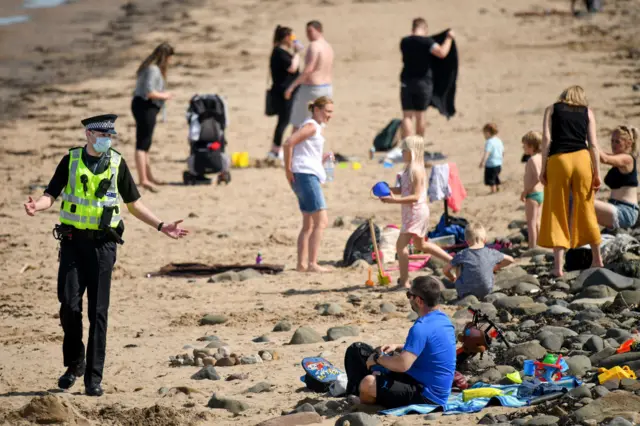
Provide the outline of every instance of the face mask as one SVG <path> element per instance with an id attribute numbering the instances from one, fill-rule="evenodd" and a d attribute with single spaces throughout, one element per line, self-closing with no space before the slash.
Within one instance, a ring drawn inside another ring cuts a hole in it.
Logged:
<path id="1" fill-rule="evenodd" d="M 96 137 L 96 142 L 93 146 L 94 150 L 99 153 L 105 153 L 110 149 L 112 142 L 112 141 L 110 137 Z"/>

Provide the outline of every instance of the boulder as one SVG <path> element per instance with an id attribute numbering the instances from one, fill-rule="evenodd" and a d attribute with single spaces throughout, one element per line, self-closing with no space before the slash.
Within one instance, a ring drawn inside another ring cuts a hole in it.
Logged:
<path id="1" fill-rule="evenodd" d="M 379 418 L 373 416 L 365 413 L 359 412 L 354 412 L 341 417 L 335 422 L 335 426 L 376 426 L 383 425 Z"/>
<path id="2" fill-rule="evenodd" d="M 542 303 L 530 302 L 532 303 L 525 303 L 521 304 L 517 307 L 512 309 L 512 312 L 517 315 L 536 315 L 547 311 L 548 308 L 546 304 Z"/>
<path id="3" fill-rule="evenodd" d="M 602 298 L 615 297 L 618 292 L 612 288 L 606 285 L 601 284 L 599 285 L 595 285 L 584 288 L 578 295 L 577 298 Z"/>
<path id="4" fill-rule="evenodd" d="M 249 407 L 247 404 L 241 401 L 219 397 L 214 393 L 210 399 L 208 403 L 208 407 L 215 409 L 224 409 L 234 414 L 238 414 L 243 411 L 247 410 Z"/>
<path id="5" fill-rule="evenodd" d="M 581 422 L 588 420 L 595 420 L 600 423 L 607 418 L 615 417 L 624 413 L 640 413 L 640 396 L 638 396 L 626 391 L 618 391 L 609 393 L 604 396 L 577 410 L 574 414 L 576 421 Z"/>
<path id="6" fill-rule="evenodd" d="M 323 342 L 324 341 L 321 335 L 311 328 L 302 326 L 298 328 L 293 335 L 289 344 L 293 345 L 300 344 L 306 344 Z"/>
<path id="7" fill-rule="evenodd" d="M 493 302 L 494 306 L 498 309 L 503 309 L 512 310 L 526 303 L 533 303 L 533 299 L 527 296 L 508 296 L 499 299 Z"/>
<path id="8" fill-rule="evenodd" d="M 339 327 L 332 327 L 327 330 L 327 336 L 329 341 L 334 341 L 340 339 L 344 337 L 359 336 L 359 328 L 355 326 L 341 326 Z"/>
<path id="9" fill-rule="evenodd" d="M 614 306 L 620 308 L 627 308 L 632 305 L 640 305 L 640 290 L 625 290 L 618 293 L 615 298 L 613 302 Z"/>
<path id="10" fill-rule="evenodd" d="M 616 291 L 631 290 L 640 290 L 640 280 L 638 279 L 626 277 L 604 268 L 594 268 L 583 271 L 575 281 L 571 284 L 571 290 L 573 293 L 577 293 L 590 286 L 603 285 L 610 287 Z"/>
<path id="11" fill-rule="evenodd" d="M 208 314 L 203 317 L 202 317 L 200 321 L 200 325 L 216 325 L 225 323 L 227 321 L 227 317 L 225 315 L 219 314 Z"/>
<path id="12" fill-rule="evenodd" d="M 511 348 L 507 350 L 505 355 L 507 360 L 512 363 L 517 356 L 523 356 L 527 359 L 540 359 L 546 355 L 547 351 L 544 347 L 541 346 L 539 342 L 535 341 L 531 341 L 516 345 L 512 346 Z"/>
<path id="13" fill-rule="evenodd" d="M 627 365 L 633 370 L 640 368 L 640 352 L 626 352 L 628 353 L 615 354 L 606 358 L 602 359 L 598 364 L 599 367 L 610 368 L 616 366 L 622 366 Z M 616 349 L 612 348 L 611 349 L 614 354 Z"/>
<path id="14" fill-rule="evenodd" d="M 587 356 L 583 355 L 576 355 L 565 359 L 569 367 L 567 374 L 576 376 L 581 377 L 585 375 L 592 365 L 590 360 Z"/>

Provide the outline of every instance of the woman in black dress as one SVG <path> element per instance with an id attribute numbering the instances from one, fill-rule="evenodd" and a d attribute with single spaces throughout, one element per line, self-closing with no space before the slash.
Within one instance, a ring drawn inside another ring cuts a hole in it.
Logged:
<path id="1" fill-rule="evenodd" d="M 291 28 L 279 26 L 275 29 L 274 38 L 274 46 L 270 60 L 270 67 L 272 79 L 272 97 L 274 108 L 277 113 L 278 119 L 274 134 L 272 148 L 268 155 L 268 159 L 273 160 L 282 159 L 282 152 L 281 147 L 284 133 L 289 123 L 293 101 L 293 95 L 289 100 L 285 99 L 284 94 L 286 90 L 299 74 L 298 70 L 300 63 L 299 51 L 304 47 L 296 40 Z"/>

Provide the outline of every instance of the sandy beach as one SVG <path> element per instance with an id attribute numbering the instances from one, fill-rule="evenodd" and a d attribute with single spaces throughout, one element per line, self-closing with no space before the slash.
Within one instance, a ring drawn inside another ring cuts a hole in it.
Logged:
<path id="1" fill-rule="evenodd" d="M 253 425 L 294 409 L 303 400 L 329 400 L 303 390 L 301 359 L 322 354 L 341 368 L 345 349 L 354 341 L 401 344 L 410 326 L 410 306 L 403 293 L 365 288 L 366 269 L 337 268 L 325 275 L 295 273 L 296 240 L 301 220 L 296 200 L 280 168 L 233 169 L 231 185 L 183 187 L 182 174 L 189 151 L 185 111 L 192 94 L 216 93 L 225 96 L 229 106 L 228 151 L 248 151 L 252 159 L 263 158 L 269 149 L 276 120 L 263 116 L 265 84 L 273 30 L 277 24 L 289 25 L 301 37 L 307 20 L 320 19 L 335 50 L 334 117 L 326 129 L 327 149 L 360 160 L 362 169 L 337 168 L 335 180 L 324 187 L 330 218 L 319 259 L 332 266 L 341 260 L 347 239 L 363 219 L 374 216 L 377 225 L 400 224 L 400 209 L 369 198 L 369 187 L 379 180 L 394 182 L 401 165 L 389 170 L 366 156 L 374 136 L 391 119 L 401 117 L 399 96 L 400 38 L 408 34 L 413 17 L 425 16 L 432 32 L 455 28 L 460 61 L 455 117 L 448 121 L 431 108 L 428 113 L 427 150 L 441 152 L 458 165 L 468 195 L 458 215 L 485 224 L 490 237 L 507 236 L 510 221 L 525 219 L 520 197 L 523 168 L 520 138 L 527 130 L 541 130 L 543 110 L 569 85 L 582 84 L 596 116 L 601 145 L 608 150 L 610 130 L 621 124 L 640 125 L 640 93 L 631 89 L 640 79 L 640 39 L 635 28 L 640 14 L 636 1 L 608 1 L 604 12 L 581 20 L 569 15 L 569 1 L 488 0 L 480 3 L 457 0 L 404 1 L 364 0 L 236 0 L 227 3 L 211 0 L 117 2 L 101 7 L 101 2 L 89 0 L 35 12 L 30 22 L 0 27 L 0 177 L 5 182 L 0 193 L 0 394 L 0 424 L 30 424 L 11 416 L 34 397 L 54 389 L 63 370 L 57 295 L 57 243 L 50 233 L 58 218 L 59 203 L 32 218 L 25 215 L 22 203 L 41 194 L 66 150 L 85 143 L 80 119 L 102 113 L 118 113 L 116 147 L 134 169 L 135 123 L 130 110 L 136 67 L 158 42 L 169 41 L 178 51 L 167 82 L 175 97 L 167 104 L 167 120 L 156 127 L 151 155 L 155 174 L 168 183 L 158 193 L 142 192 L 144 202 L 164 221 L 182 219 L 192 235 L 182 241 L 172 241 L 125 213 L 125 244 L 120 247 L 112 284 L 103 398 L 86 397 L 80 382 L 70 392 L 54 393 L 74 408 L 77 424 L 122 425 Z M 190 380 L 199 367 L 171 367 L 168 358 L 208 344 L 198 338 L 214 334 L 237 354 L 251 355 L 263 350 L 277 350 L 279 359 L 258 364 L 216 368 L 223 380 Z M 210 283 L 208 278 L 146 277 L 173 261 L 209 264 L 252 263 L 260 251 L 265 263 L 285 265 L 285 273 L 242 281 Z M 482 125 L 495 121 L 505 144 L 504 186 L 499 194 L 489 196 L 478 167 L 483 148 Z M 329 327 L 358 325 L 361 335 L 317 344 L 287 345 L 298 326 L 310 326 L 323 335 Z M 237 415 L 205 406 L 213 393 L 246 402 L 250 408 Z M 474 415 L 439 416 L 428 424 L 474 424 L 487 413 L 509 413 L 509 409 L 492 407 Z M 344 310 L 339 316 L 321 316 L 314 308 L 321 303 L 339 303 Z M 225 314 L 224 325 L 199 326 L 203 314 Z M 262 381 L 274 385 L 270 392 L 252 394 L 244 391 Z M 197 390 L 189 395 L 158 392 L 181 385 Z M 442 203 L 430 204 L 432 227 L 442 214 Z M 281 319 L 292 323 L 292 331 L 271 332 Z M 425 424 L 424 416 L 406 416 L 403 425 Z M 380 313 L 382 302 L 395 304 L 396 313 Z M 248 373 L 246 380 L 224 381 L 231 373 Z M 359 306 L 348 302 L 348 296 L 356 294 L 363 300 Z M 252 339 L 267 334 L 270 342 L 254 343 Z M 393 425 L 398 419 L 384 417 L 384 425 Z M 322 424 L 333 425 L 337 417 L 329 417 Z M 12 15 L 7 2 L 0 11 Z"/>

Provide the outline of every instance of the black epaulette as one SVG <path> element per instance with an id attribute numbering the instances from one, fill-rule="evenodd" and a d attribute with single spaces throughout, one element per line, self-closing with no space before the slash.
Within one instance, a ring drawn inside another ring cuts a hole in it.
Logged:
<path id="1" fill-rule="evenodd" d="M 122 154 L 118 151 L 112 148 L 109 149 L 112 151 L 113 151 L 118 154 L 122 157 Z"/>

